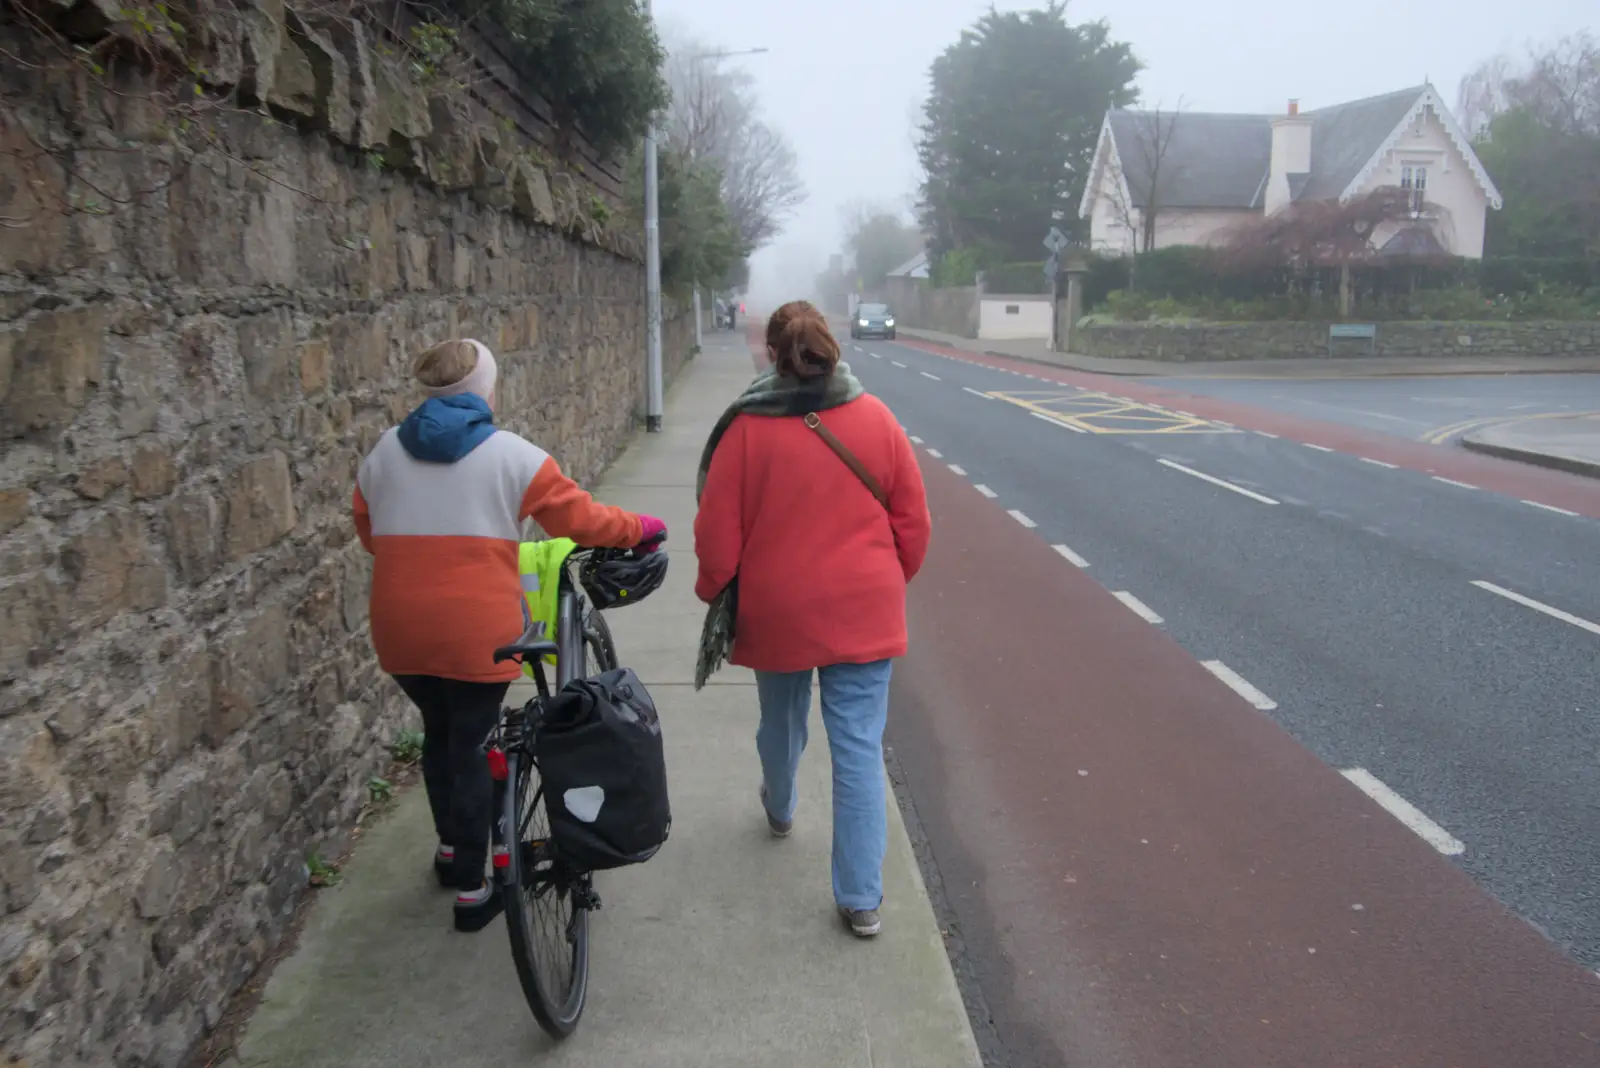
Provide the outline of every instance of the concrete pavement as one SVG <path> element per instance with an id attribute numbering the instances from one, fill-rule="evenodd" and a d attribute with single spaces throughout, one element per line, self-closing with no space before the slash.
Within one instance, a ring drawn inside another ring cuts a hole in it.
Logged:
<path id="1" fill-rule="evenodd" d="M 295 954 L 277 967 L 234 1062 L 249 1068 L 481 1068 L 538 1065 L 662 1068 L 841 1068 L 977 1068 L 977 1049 L 899 811 L 891 804 L 883 935 L 868 943 L 851 938 L 834 915 L 829 876 L 829 774 L 825 746 L 813 745 L 801 768 L 801 805 L 793 838 L 770 838 L 756 796 L 759 773 L 753 745 L 757 703 L 749 673 L 729 668 L 699 695 L 690 686 L 703 609 L 692 595 L 695 461 L 712 422 L 752 374 L 743 338 L 707 333 L 707 351 L 685 370 L 668 395 L 662 434 L 638 437 L 596 491 L 603 500 L 665 518 L 671 532 L 672 566 L 665 588 L 637 606 L 608 614 L 622 659 L 645 679 L 663 715 L 675 820 L 672 838 L 651 863 L 597 880 L 605 905 L 592 922 L 590 1000 L 577 1034 L 559 1046 L 543 1038 L 524 1003 L 512 968 L 502 920 L 473 937 L 449 931 L 450 897 L 436 888 L 428 863 L 433 842 L 423 794 L 416 788 L 367 832 L 338 886 L 319 893 Z"/>
<path id="2" fill-rule="evenodd" d="M 1461 438 L 1461 444 L 1474 451 L 1600 479 L 1600 416 L 1584 416 L 1520 421 L 1488 427 L 1468 433 Z"/>
<path id="3" fill-rule="evenodd" d="M 1436 359 L 1375 358 L 1302 359 L 1182 362 L 1108 358 L 1050 351 L 1043 340 L 977 340 L 922 329 L 900 327 L 897 332 L 909 339 L 923 340 L 970 351 L 1027 360 L 1036 363 L 1111 376 L 1182 376 L 1186 378 L 1348 378 L 1595 372 L 1600 370 L 1600 355 L 1530 359 L 1499 357 Z"/>

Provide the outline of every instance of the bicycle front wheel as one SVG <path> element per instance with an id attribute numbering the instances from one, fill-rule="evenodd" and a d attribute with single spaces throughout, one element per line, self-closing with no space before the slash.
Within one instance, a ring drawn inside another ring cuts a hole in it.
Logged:
<path id="1" fill-rule="evenodd" d="M 554 859 L 550 844 L 549 824 L 537 767 L 525 751 L 508 752 L 508 781 L 502 817 L 511 846 L 505 887 L 505 914 L 514 964 L 526 999 L 538 1023 L 554 1039 L 564 1039 L 574 1031 L 585 1007 L 589 961 L 587 887 L 582 877 L 568 872 Z"/>
<path id="2" fill-rule="evenodd" d="M 601 612 L 591 609 L 587 615 L 584 628 L 584 675 L 590 677 L 619 668 L 618 657 L 609 626 Z"/>

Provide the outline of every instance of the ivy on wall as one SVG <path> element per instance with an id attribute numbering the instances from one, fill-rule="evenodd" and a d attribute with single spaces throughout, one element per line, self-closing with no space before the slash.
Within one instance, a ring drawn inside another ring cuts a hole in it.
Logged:
<path id="1" fill-rule="evenodd" d="M 604 155 L 620 155 L 644 137 L 652 117 L 668 104 L 668 89 L 661 73 L 665 55 L 654 26 L 638 0 L 489 0 L 487 14 L 509 33 L 508 50 L 522 77 L 551 105 L 559 127 L 576 129 Z"/>

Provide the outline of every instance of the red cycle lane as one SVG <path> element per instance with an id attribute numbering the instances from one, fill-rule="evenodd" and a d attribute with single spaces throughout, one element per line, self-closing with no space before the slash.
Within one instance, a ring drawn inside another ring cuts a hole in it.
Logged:
<path id="1" fill-rule="evenodd" d="M 1049 382 L 1103 392 L 1142 403 L 1188 412 L 1202 419 L 1231 423 L 1244 429 L 1267 432 L 1281 437 L 1460 481 L 1492 491 L 1600 519 L 1600 481 L 1450 447 L 1430 445 L 1387 434 L 1280 412 L 1250 404 L 1143 384 L 1126 377 L 1097 375 L 1010 358 L 976 353 L 918 340 L 901 340 L 899 344 L 997 369 L 1026 373 Z"/>
<path id="2" fill-rule="evenodd" d="M 924 464 L 936 532 L 927 566 L 909 594 L 912 650 L 896 672 L 890 740 L 1009 1064 L 1200 1068 L 1572 1068 L 1600 1065 L 1600 981 L 1476 887 L 1469 878 L 1209 673 L 1187 652 L 938 464 Z"/>

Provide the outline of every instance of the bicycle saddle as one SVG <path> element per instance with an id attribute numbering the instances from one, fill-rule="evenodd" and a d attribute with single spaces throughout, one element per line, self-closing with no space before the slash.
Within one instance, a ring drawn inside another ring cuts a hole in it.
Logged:
<path id="1" fill-rule="evenodd" d="M 557 654 L 558 648 L 556 643 L 545 638 L 545 623 L 537 622 L 530 625 L 529 629 L 514 642 L 496 649 L 493 654 L 493 662 L 499 663 L 509 660 L 525 660 Z"/>

